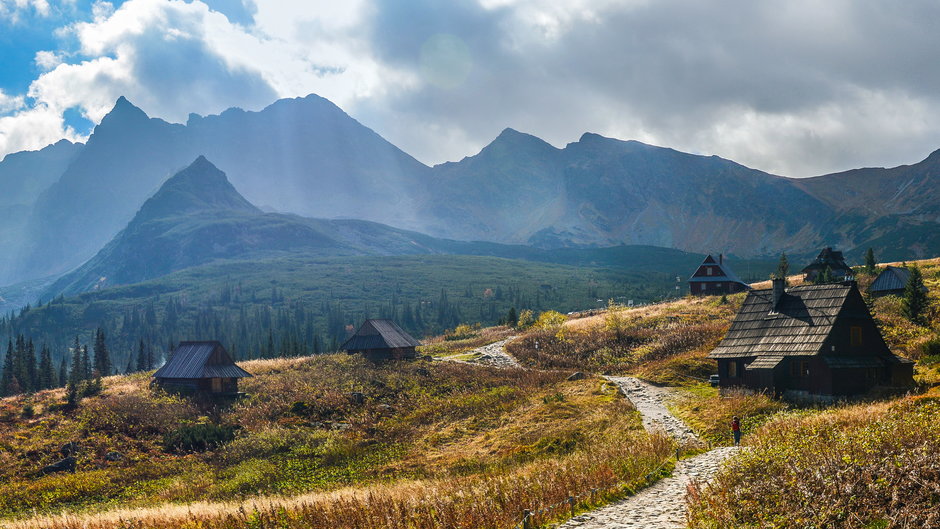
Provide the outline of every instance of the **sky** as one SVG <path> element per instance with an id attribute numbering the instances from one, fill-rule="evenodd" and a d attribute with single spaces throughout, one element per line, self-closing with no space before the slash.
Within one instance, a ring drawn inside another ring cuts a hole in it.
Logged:
<path id="1" fill-rule="evenodd" d="M 940 146 L 940 3 L 930 0 L 887 2 L 880 0 L 725 0 L 191 0 L 0 0 L 0 154 L 41 148 L 62 138 L 82 142 L 122 94 L 153 117 L 184 123 L 190 113 L 215 114 L 233 106 L 257 111 L 280 98 L 320 94 L 422 162 L 434 164 L 473 155 L 508 127 L 538 136 L 561 148 L 587 132 L 728 158 L 778 175 L 802 177 L 866 166 L 887 167 L 918 162 Z"/>

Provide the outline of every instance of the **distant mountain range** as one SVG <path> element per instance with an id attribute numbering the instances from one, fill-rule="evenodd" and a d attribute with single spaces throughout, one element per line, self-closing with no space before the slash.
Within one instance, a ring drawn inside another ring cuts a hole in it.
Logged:
<path id="1" fill-rule="evenodd" d="M 246 200 L 228 180 L 225 174 L 201 155 L 191 165 L 172 177 L 145 203 L 126 227 L 89 261 L 60 278 L 38 297 L 47 299 L 147 281 L 189 268 L 217 261 L 262 260 L 288 255 L 314 255 L 318 257 L 449 254 L 501 257 L 579 266 L 629 266 L 638 271 L 661 271 L 664 265 L 692 266 L 701 257 L 676 250 L 637 246 L 626 246 L 604 249 L 571 249 L 551 251 L 522 246 L 445 240 L 368 221 L 336 219 L 313 219 L 290 214 L 266 213 Z"/>
<path id="2" fill-rule="evenodd" d="M 312 95 L 305 98 L 281 100 L 257 113 L 231 109 L 216 116 L 191 116 L 185 126 L 151 118 L 122 97 L 83 145 L 60 142 L 39 151 L 8 155 L 0 164 L 0 184 L 7 191 L 0 200 L 0 285 L 73 272 L 57 284 L 64 291 L 90 289 L 105 276 L 121 283 L 179 267 L 197 257 L 195 241 L 207 237 L 216 242 L 202 253 L 213 258 L 263 249 L 268 238 L 316 248 L 323 252 L 384 253 L 382 238 L 389 237 L 398 252 L 420 232 L 439 238 L 519 245 L 512 251 L 535 255 L 544 250 L 625 245 L 650 245 L 701 253 L 722 251 L 743 256 L 771 256 L 780 252 L 806 254 L 823 245 L 837 246 L 855 257 L 871 245 L 884 258 L 911 258 L 940 253 L 940 192 L 937 185 L 940 156 L 937 152 L 918 164 L 890 169 L 864 169 L 806 179 L 790 179 L 761 172 L 715 156 L 700 156 L 589 133 L 560 150 L 533 136 L 507 129 L 475 156 L 433 167 L 425 166 L 343 112 L 327 100 Z M 203 154 L 232 180 L 207 178 L 212 191 L 187 197 L 212 207 L 215 193 L 227 198 L 224 214 L 214 219 L 206 210 L 187 219 L 192 231 L 159 251 L 160 259 L 140 259 L 141 247 L 163 245 L 167 222 L 154 203 L 178 215 L 187 173 L 170 178 Z M 396 227 L 369 225 L 376 237 L 356 247 L 353 225 L 261 213 L 261 209 L 306 217 L 360 219 Z M 477 243 L 458 250 L 481 249 Z M 423 251 L 445 251 L 432 245 Z"/>

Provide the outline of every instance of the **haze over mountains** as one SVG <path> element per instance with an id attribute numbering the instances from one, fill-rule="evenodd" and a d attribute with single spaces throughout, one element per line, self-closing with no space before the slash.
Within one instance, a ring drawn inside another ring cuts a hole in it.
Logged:
<path id="1" fill-rule="evenodd" d="M 727 251 L 743 256 L 769 256 L 782 251 L 804 253 L 825 244 L 861 253 L 869 244 L 886 257 L 910 258 L 940 251 L 940 192 L 936 191 L 940 156 L 937 152 L 918 164 L 890 169 L 865 169 L 801 180 L 770 175 L 721 158 L 693 155 L 631 141 L 620 141 L 588 133 L 560 150 L 533 136 L 507 129 L 477 155 L 433 167 L 425 166 L 343 112 L 327 100 L 314 95 L 276 102 L 258 113 L 232 109 L 217 116 L 192 116 L 185 125 L 153 119 L 122 97 L 83 145 L 61 142 L 40 151 L 9 155 L 0 164 L 0 183 L 12 191 L 0 201 L 1 238 L 6 250 L 0 254 L 0 284 L 60 275 L 87 262 L 107 245 L 121 231 L 125 243 L 145 241 L 146 230 L 161 224 L 144 203 L 151 197 L 174 215 L 185 210 L 185 199 L 169 199 L 160 186 L 202 154 L 218 167 L 244 197 L 236 221 L 279 230 L 294 222 L 310 228 L 312 221 L 263 214 L 257 207 L 310 217 L 364 219 L 440 237 L 529 245 L 546 248 L 647 244 L 697 252 Z M 182 263 L 134 262 L 129 253 L 126 271 L 110 270 L 111 277 L 142 277 Z M 88 288 L 95 278 L 78 274 L 69 288 Z M 308 239 L 309 244 L 345 244 L 330 236 Z M 220 242 L 217 254 L 223 256 L 232 246 Z"/>

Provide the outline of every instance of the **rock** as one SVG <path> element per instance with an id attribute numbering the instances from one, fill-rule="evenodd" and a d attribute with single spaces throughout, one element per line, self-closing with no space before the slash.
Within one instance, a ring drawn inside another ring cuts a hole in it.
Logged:
<path id="1" fill-rule="evenodd" d="M 421 357 L 422 360 L 429 361 L 433 361 L 434 359 L 434 357 L 430 355 L 425 355 Z"/>
<path id="2" fill-rule="evenodd" d="M 384 415 L 390 415 L 394 413 L 395 411 L 394 407 L 391 406 L 383 403 L 384 404 L 379 404 L 377 407 L 380 413 Z"/>
<path id="3" fill-rule="evenodd" d="M 68 472 L 75 473 L 76 460 L 73 456 L 69 456 L 57 462 L 47 466 L 40 470 L 40 474 L 44 475 L 61 472 Z"/>
<path id="4" fill-rule="evenodd" d="M 582 380 L 586 378 L 585 374 L 579 371 L 572 374 L 568 377 L 567 378 L 568 381 L 573 381 Z"/>
<path id="5" fill-rule="evenodd" d="M 365 402 L 365 397 L 363 393 L 359 392 L 353 392 L 348 394 L 351 401 L 355 404 L 360 405 Z"/>
<path id="6" fill-rule="evenodd" d="M 109 451 L 105 456 L 105 460 L 110 462 L 114 462 L 123 460 L 125 456 L 121 453 L 116 451 Z"/>
<path id="7" fill-rule="evenodd" d="M 425 368 L 421 367 L 416 369 L 416 374 L 426 377 L 430 376 L 430 371 Z"/>
<path id="8" fill-rule="evenodd" d="M 335 422 L 337 423 L 332 423 L 331 428 L 332 430 L 339 431 L 345 431 L 350 429 L 351 425 L 347 423 L 343 423 Z"/>
<path id="9" fill-rule="evenodd" d="M 69 442 L 65 444 L 60 448 L 60 453 L 65 457 L 73 456 L 78 453 L 79 449 L 79 445 L 75 442 Z"/>

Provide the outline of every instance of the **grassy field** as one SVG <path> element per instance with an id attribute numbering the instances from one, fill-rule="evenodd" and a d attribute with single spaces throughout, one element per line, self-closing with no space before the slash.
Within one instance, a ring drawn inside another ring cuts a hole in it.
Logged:
<path id="1" fill-rule="evenodd" d="M 107 378 L 102 394 L 84 399 L 76 410 L 61 409 L 62 390 L 4 399 L 0 405 L 0 514 L 8 521 L 23 519 L 21 527 L 126 527 L 118 518 L 144 520 L 145 527 L 174 527 L 197 520 L 201 527 L 235 527 L 238 516 L 276 517 L 284 528 L 345 520 L 353 510 L 373 527 L 400 527 L 402 518 L 421 520 L 415 527 L 451 527 L 448 516 L 469 520 L 467 527 L 504 527 L 526 507 L 554 503 L 572 491 L 603 488 L 594 501 L 626 491 L 613 485 L 622 481 L 638 487 L 671 454 L 672 441 L 644 433 L 635 411 L 612 386 L 597 378 L 566 382 L 566 372 L 503 370 L 446 362 L 417 362 L 378 366 L 354 356 L 326 355 L 310 358 L 245 362 L 244 367 L 255 375 L 241 386 L 250 397 L 221 409 L 152 391 L 146 375 Z M 58 448 L 71 440 L 80 444 L 76 473 L 37 476 L 38 469 L 60 458 Z M 179 445 L 178 440 L 200 429 L 230 431 L 233 438 L 210 448 Z M 109 463 L 107 453 L 120 452 L 122 459 Z M 195 501 L 200 508 L 179 507 Z"/>

